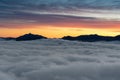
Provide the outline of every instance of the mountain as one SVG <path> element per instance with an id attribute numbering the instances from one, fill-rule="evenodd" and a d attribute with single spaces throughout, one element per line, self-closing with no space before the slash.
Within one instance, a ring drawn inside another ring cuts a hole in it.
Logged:
<path id="1" fill-rule="evenodd" d="M 120 41 L 120 35 L 114 36 L 116 37 L 106 36 L 101 36 L 96 34 L 93 34 L 89 35 L 82 35 L 74 37 L 70 36 L 66 36 L 60 39 L 66 40 L 77 41 L 91 42 L 102 41 Z M 9 41 L 10 40 L 23 41 L 35 40 L 40 39 L 47 39 L 47 38 L 41 35 L 39 35 L 28 33 L 30 34 L 25 34 L 16 38 L 9 37 L 5 38 L 4 37 L 0 37 L 0 41 L 6 40 Z"/>
<path id="2" fill-rule="evenodd" d="M 22 41 L 33 40 L 42 39 L 46 39 L 46 37 L 39 35 L 28 33 L 30 34 L 26 34 L 16 38 L 16 41 Z"/>
<path id="3" fill-rule="evenodd" d="M 120 40 L 120 35 L 117 35 L 115 38 L 115 40 Z"/>
<path id="4" fill-rule="evenodd" d="M 17 38 L 7 37 L 0 37 L 0 41 L 7 40 L 15 40 Z"/>
<path id="5" fill-rule="evenodd" d="M 17 38 L 8 37 L 6 38 L 2 38 L 5 40 L 15 40 Z"/>
<path id="6" fill-rule="evenodd" d="M 109 36 L 102 36 L 95 34 L 91 34 L 93 35 L 83 35 L 75 37 L 70 36 L 66 36 L 61 39 L 68 40 L 73 40 L 82 41 L 89 42 L 102 41 L 120 41 L 120 36 L 111 37 Z"/>

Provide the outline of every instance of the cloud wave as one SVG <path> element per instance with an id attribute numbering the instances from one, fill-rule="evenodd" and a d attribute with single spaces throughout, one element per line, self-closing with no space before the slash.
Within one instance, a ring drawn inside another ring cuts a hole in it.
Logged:
<path id="1" fill-rule="evenodd" d="M 119 80 L 120 78 L 120 69 L 119 71 L 120 65 L 120 53 L 119 55 L 120 49 L 119 51 L 120 46 L 120 42 L 95 42 L 97 43 L 82 42 L 72 41 L 74 42 L 61 40 L 47 39 L 49 40 L 45 40 L 31 41 L 26 42 L 6 41 L 0 41 L 0 79 L 3 80 Z"/>

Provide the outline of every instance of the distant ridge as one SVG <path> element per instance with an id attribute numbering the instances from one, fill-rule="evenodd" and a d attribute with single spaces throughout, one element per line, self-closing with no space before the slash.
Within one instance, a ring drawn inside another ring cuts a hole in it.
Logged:
<path id="1" fill-rule="evenodd" d="M 8 37 L 4 38 L 6 37 L 0 37 L 1 40 L 15 40 L 17 38 Z"/>
<path id="2" fill-rule="evenodd" d="M 70 41 L 75 40 L 80 41 L 89 42 L 102 41 L 120 41 L 120 35 L 114 37 L 108 36 L 101 36 L 96 34 L 92 34 L 90 35 L 81 35 L 76 37 L 68 36 L 63 37 L 62 39 L 67 40 L 72 40 Z"/>
<path id="3" fill-rule="evenodd" d="M 16 38 L 16 41 L 23 41 L 34 40 L 41 39 L 45 39 L 47 38 L 43 36 L 30 33 L 28 34 L 26 34 Z"/>
<path id="4" fill-rule="evenodd" d="M 102 36 L 95 34 L 91 34 L 89 35 L 82 35 L 74 37 L 70 36 L 65 36 L 62 38 L 58 38 L 61 39 L 66 40 L 77 41 L 90 42 L 103 41 L 120 41 L 120 35 L 114 36 L 116 37 L 106 36 Z M 47 38 L 41 35 L 34 34 L 30 33 L 26 34 L 25 34 L 16 38 L 8 37 L 6 38 L 0 37 L 1 41 L 4 40 L 9 40 L 7 41 L 11 40 L 22 41 L 27 41 L 41 39 L 47 39 Z"/>

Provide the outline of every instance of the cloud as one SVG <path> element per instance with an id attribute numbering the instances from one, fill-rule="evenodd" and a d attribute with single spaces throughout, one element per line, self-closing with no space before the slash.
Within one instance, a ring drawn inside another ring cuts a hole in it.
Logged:
<path id="1" fill-rule="evenodd" d="M 76 16 L 72 15 L 58 14 L 43 14 L 24 12 L 19 12 L 21 13 L 16 13 L 12 16 L 6 16 L 6 18 L 0 20 L 1 24 L 0 22 L 0 27 L 3 28 L 26 28 L 24 27 L 28 28 L 39 27 L 45 26 L 60 27 L 66 27 L 81 28 L 100 28 L 98 29 L 102 28 L 100 29 L 105 28 L 112 28 L 114 25 L 114 28 L 118 28 L 120 23 L 119 21 L 115 21 L 109 20 L 100 19 L 93 17 L 88 17 Z"/>
<path id="2" fill-rule="evenodd" d="M 45 0 L 29 0 L 31 1 L 27 0 L 16 0 L 18 1 L 14 0 L 10 0 L 12 1 L 6 0 L 1 0 L 0 3 L 3 4 L 9 5 L 12 6 L 23 6 L 28 7 L 26 6 L 32 7 L 33 7 L 33 6 L 38 8 L 41 7 L 45 9 L 45 8 L 49 8 L 47 9 L 51 8 L 55 8 L 55 7 L 63 9 L 61 8 L 75 8 L 73 7 L 78 8 L 82 8 L 80 7 L 85 8 L 119 8 L 120 7 L 119 4 L 120 2 L 117 0 L 108 0 L 110 1 L 102 0 L 83 0 L 85 1 L 77 0 L 51 0 L 53 1 Z"/>
<path id="3" fill-rule="evenodd" d="M 0 26 L 1 27 L 5 26 L 4 27 L 4 28 L 21 27 L 22 29 L 22 25 L 20 24 L 28 25 L 32 25 L 30 24 L 36 25 L 34 24 L 45 25 L 50 25 L 55 26 L 62 23 L 65 24 L 62 22 L 71 23 L 73 20 L 73 25 L 82 22 L 88 24 L 91 22 L 92 22 L 90 25 L 97 25 L 96 28 L 98 25 L 102 26 L 103 25 L 97 24 L 99 25 L 95 24 L 94 22 L 99 21 L 101 22 L 101 19 L 103 22 L 108 21 L 120 21 L 120 15 L 119 17 L 120 11 L 116 9 L 119 9 L 119 1 L 117 0 L 83 0 L 85 1 L 81 0 L 9 0 L 0 0 L 0 10 L 1 8 L 0 15 L 0 25 L 4 25 L 2 26 Z M 108 8 L 112 9 L 113 10 L 108 10 Z M 110 25 L 108 24 L 107 24 L 108 26 Z M 8 23 L 10 24 L 5 24 Z M 84 25 L 83 27 L 85 27 Z M 106 27 L 106 24 L 105 25 Z M 20 26 L 17 26 L 18 25 Z"/>
<path id="4" fill-rule="evenodd" d="M 25 42 L 7 41 L 0 41 L 0 79 L 3 80 L 34 80 L 32 79 L 39 80 L 87 80 L 119 80 L 120 78 L 120 73 L 119 69 L 120 65 L 120 61 L 118 56 L 120 56 L 119 52 L 120 50 L 119 49 L 120 47 L 119 42 L 95 42 L 97 43 L 82 42 L 72 41 L 74 42 L 69 41 L 49 39 L 46 40 L 34 41 Z M 15 46 L 10 46 L 13 45 Z"/>

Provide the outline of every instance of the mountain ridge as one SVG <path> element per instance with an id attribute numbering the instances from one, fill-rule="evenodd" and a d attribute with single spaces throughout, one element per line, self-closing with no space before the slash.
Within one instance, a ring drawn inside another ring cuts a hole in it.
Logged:
<path id="1" fill-rule="evenodd" d="M 90 42 L 103 41 L 120 41 L 120 35 L 114 36 L 116 37 L 108 36 L 103 36 L 96 34 L 92 34 L 88 35 L 80 35 L 75 37 L 71 36 L 65 36 L 61 38 L 56 38 L 59 39 L 68 40 L 73 41 L 77 41 Z M 16 38 L 8 37 L 6 38 L 0 37 L 0 39 L 4 40 L 8 40 L 9 42 L 9 40 L 22 41 L 28 41 L 33 40 L 44 39 L 48 39 L 48 38 L 41 35 L 29 33 L 27 34 L 25 34 L 20 36 Z"/>
<path id="2" fill-rule="evenodd" d="M 70 36 L 65 36 L 61 39 L 67 40 L 71 40 L 71 41 L 75 40 L 80 41 L 90 42 L 103 41 L 120 41 L 120 35 L 114 36 L 116 37 L 108 36 L 102 36 L 95 34 L 92 34 L 88 35 L 82 35 L 74 37 Z"/>

